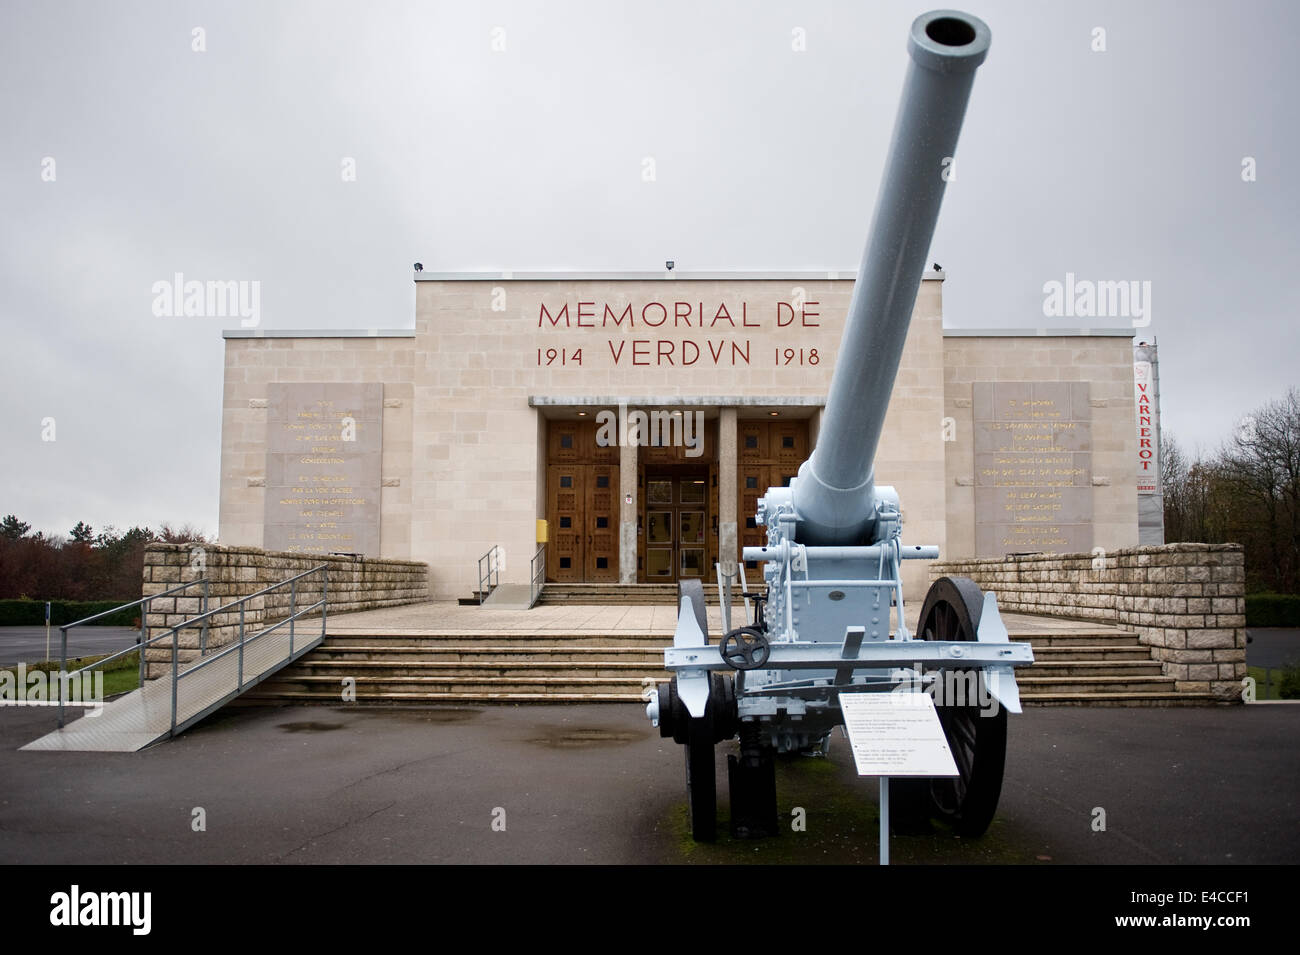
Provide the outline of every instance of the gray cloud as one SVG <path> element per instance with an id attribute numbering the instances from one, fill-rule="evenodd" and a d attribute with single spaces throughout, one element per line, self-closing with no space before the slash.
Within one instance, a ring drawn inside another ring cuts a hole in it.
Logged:
<path id="1" fill-rule="evenodd" d="M 201 4 L 7 3 L 0 14 L 0 122 L 7 133 L 0 151 L 0 319 L 4 334 L 1 505 L 43 529 L 64 531 L 77 520 L 119 524 L 192 521 L 216 530 L 223 328 L 239 319 L 153 317 L 151 283 L 171 277 L 261 280 L 263 327 L 409 326 L 413 321 L 412 261 L 437 269 L 652 268 L 673 257 L 680 269 L 854 267 L 861 252 L 905 65 L 904 38 L 916 4 L 802 3 Z M 1042 313 L 1043 283 L 1065 277 L 1151 280 L 1155 337 L 1160 341 L 1165 425 L 1191 445 L 1215 446 L 1239 415 L 1295 384 L 1297 290 L 1288 273 L 1298 256 L 1295 113 L 1297 9 L 1292 3 L 1001 4 L 972 7 L 993 29 L 993 51 L 978 80 L 932 256 L 948 270 L 944 310 L 949 326 L 1045 326 Z M 1241 182 L 1241 157 L 1257 158 L 1258 182 Z M 43 156 L 56 158 L 57 182 L 39 180 Z M 343 156 L 357 160 L 357 182 L 340 181 Z M 56 418 L 58 441 L 40 441 L 42 418 Z M 641 182 L 641 159 L 655 157 L 657 182 Z M 1096 26 L 1108 31 L 1105 54 L 1088 48 Z M 191 28 L 206 29 L 207 52 L 191 51 Z M 792 28 L 806 30 L 807 52 L 791 52 Z M 505 29 L 506 52 L 491 51 L 493 28 Z"/>

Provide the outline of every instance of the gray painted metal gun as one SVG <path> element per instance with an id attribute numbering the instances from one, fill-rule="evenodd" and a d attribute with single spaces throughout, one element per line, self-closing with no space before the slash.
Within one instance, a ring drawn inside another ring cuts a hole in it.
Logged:
<path id="1" fill-rule="evenodd" d="M 1005 757 L 1007 711 L 1021 712 L 1013 668 L 1033 663 L 1031 647 L 1010 642 L 993 597 L 965 578 L 940 578 L 931 586 L 921 609 L 917 634 L 906 627 L 900 566 L 903 559 L 936 559 L 939 548 L 901 544 L 901 508 L 894 488 L 876 484 L 873 463 L 974 75 L 989 50 L 990 32 L 979 18 L 952 11 L 934 11 L 914 20 L 907 45 L 911 59 L 879 197 L 848 313 L 816 448 L 789 487 L 772 487 L 759 502 L 757 520 L 767 528 L 767 546 L 743 548 L 745 561 L 765 561 L 763 593 L 754 595 L 758 612 L 751 621 L 709 644 L 702 582 L 680 583 L 678 627 L 664 663 L 675 679 L 659 685 L 646 710 L 662 734 L 685 746 L 691 827 L 697 841 L 716 837 L 715 743 L 740 735 L 740 754 L 728 756 L 732 833 L 743 838 L 776 833 L 775 756 L 782 752 L 826 753 L 831 731 L 842 722 L 842 693 L 931 692 L 959 776 L 891 779 L 888 795 L 894 821 L 917 825 L 932 816 L 946 818 L 962 835 L 980 835 L 991 822 L 1000 793 Z"/>

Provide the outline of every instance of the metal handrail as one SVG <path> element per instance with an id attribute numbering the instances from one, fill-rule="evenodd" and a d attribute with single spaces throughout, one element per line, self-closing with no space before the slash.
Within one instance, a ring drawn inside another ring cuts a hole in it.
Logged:
<path id="1" fill-rule="evenodd" d="M 94 669 L 133 652 L 139 652 L 139 681 L 144 684 L 144 648 L 149 643 L 145 636 L 147 632 L 148 604 L 153 600 L 182 592 L 196 585 L 203 586 L 202 606 L 205 611 L 209 597 L 209 579 L 204 577 L 175 586 L 157 594 L 147 595 L 138 600 L 81 619 L 66 625 L 60 625 L 61 637 L 60 696 L 60 728 L 63 724 L 63 690 L 71 676 L 67 671 L 67 642 L 68 632 L 76 627 L 135 606 L 142 606 L 140 617 L 140 633 L 136 647 L 129 647 L 80 668 L 74 673 L 81 673 Z M 205 623 L 201 636 L 201 649 L 206 647 L 207 627 Z"/>
<path id="2" fill-rule="evenodd" d="M 307 615 L 320 608 L 322 612 L 321 632 L 324 636 L 327 620 L 328 580 L 328 564 L 322 564 L 232 602 L 224 607 L 240 606 L 239 638 L 236 644 L 225 648 L 183 672 L 178 672 L 179 629 L 194 625 L 194 620 L 187 621 L 172 629 L 172 656 L 171 733 L 175 732 L 177 724 L 177 694 L 180 680 L 231 652 L 238 652 L 237 691 L 242 692 L 244 687 L 243 662 L 245 645 L 278 629 L 287 623 L 289 627 L 289 660 L 294 657 L 295 622 L 299 616 Z M 246 639 L 244 609 L 243 604 L 252 599 L 287 585 L 290 587 L 290 616 Z M 320 600 L 299 610 L 297 606 L 297 581 L 317 573 L 322 574 L 322 595 Z M 226 608 L 219 608 L 209 613 L 215 613 Z"/>
<path id="3" fill-rule="evenodd" d="M 535 606 L 544 588 L 545 579 L 545 544 L 540 544 L 532 559 L 531 564 L 529 609 Z"/>
<path id="4" fill-rule="evenodd" d="M 239 659 L 238 688 L 243 689 L 243 659 L 244 645 L 288 623 L 291 631 L 290 656 L 293 652 L 293 622 L 299 617 L 321 608 L 322 635 L 327 619 L 328 581 L 328 564 L 322 564 L 308 570 L 185 620 L 156 636 L 141 641 L 138 646 L 141 662 L 141 686 L 144 682 L 143 673 L 144 650 L 151 645 L 171 638 L 172 648 L 172 731 L 176 725 L 177 684 L 180 678 L 203 667 L 230 652 L 238 651 Z M 239 638 L 236 644 L 219 651 L 183 673 L 178 673 L 179 631 L 202 624 L 201 656 L 206 654 L 206 636 L 209 618 L 235 608 L 239 609 Z M 278 589 L 286 585 L 291 587 L 290 616 L 269 628 L 258 632 L 251 640 L 245 640 L 245 603 Z M 297 581 L 315 573 L 322 574 L 322 595 L 320 600 L 300 610 L 296 608 Z M 97 661 L 70 674 L 61 674 L 59 704 L 59 727 L 64 726 L 64 689 L 72 677 L 133 650 L 129 648 L 103 660 Z M 154 599 L 184 588 L 173 589 L 144 599 Z M 66 632 L 64 637 L 65 671 L 66 667 Z M 190 586 L 201 581 L 195 581 L 184 586 Z M 205 585 L 205 605 L 207 597 Z"/>
<path id="5" fill-rule="evenodd" d="M 499 545 L 493 545 L 478 561 L 479 582 L 477 591 L 478 603 L 481 605 L 494 588 L 499 584 Z M 484 568 L 484 561 L 488 561 L 486 572 Z"/>

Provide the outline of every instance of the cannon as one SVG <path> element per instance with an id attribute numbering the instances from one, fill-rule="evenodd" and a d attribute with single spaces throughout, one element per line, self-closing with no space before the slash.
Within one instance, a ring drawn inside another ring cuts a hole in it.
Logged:
<path id="1" fill-rule="evenodd" d="M 900 565 L 903 560 L 938 558 L 938 547 L 902 544 L 900 500 L 893 487 L 877 484 L 873 463 L 975 72 L 987 54 L 991 33 L 979 18 L 952 11 L 934 11 L 915 19 L 907 46 L 911 58 L 873 219 L 847 314 L 816 447 L 788 487 L 771 487 L 758 502 L 757 523 L 766 528 L 767 545 L 743 548 L 743 560 L 764 562 L 763 587 L 746 595 L 746 623 L 710 642 L 701 580 L 679 583 L 677 630 L 663 660 L 673 678 L 648 693 L 647 716 L 685 750 L 688 808 L 693 838 L 704 842 L 716 837 L 715 744 L 739 736 L 739 753 L 728 756 L 731 832 L 737 837 L 761 837 L 778 831 L 774 760 L 781 754 L 826 754 L 833 729 L 844 721 L 840 698 L 849 693 L 930 692 L 958 773 L 955 777 L 896 777 L 882 790 L 897 828 L 927 825 L 932 817 L 945 819 L 963 836 L 984 833 L 996 811 L 1004 768 L 1008 712 L 1021 712 L 1014 668 L 1034 662 L 1031 646 L 1010 641 L 993 596 L 966 578 L 936 579 L 924 599 L 916 634 L 907 629 Z M 724 619 L 729 620 L 729 597 L 723 590 Z"/>

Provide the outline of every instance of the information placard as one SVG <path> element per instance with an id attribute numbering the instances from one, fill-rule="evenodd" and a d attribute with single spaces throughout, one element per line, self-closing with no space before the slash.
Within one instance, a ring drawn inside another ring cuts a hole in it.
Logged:
<path id="1" fill-rule="evenodd" d="M 931 697 L 925 692 L 892 692 L 888 693 L 840 693 L 840 704 L 858 772 L 861 776 L 921 776 L 926 777 L 957 776 L 958 772 Z"/>

